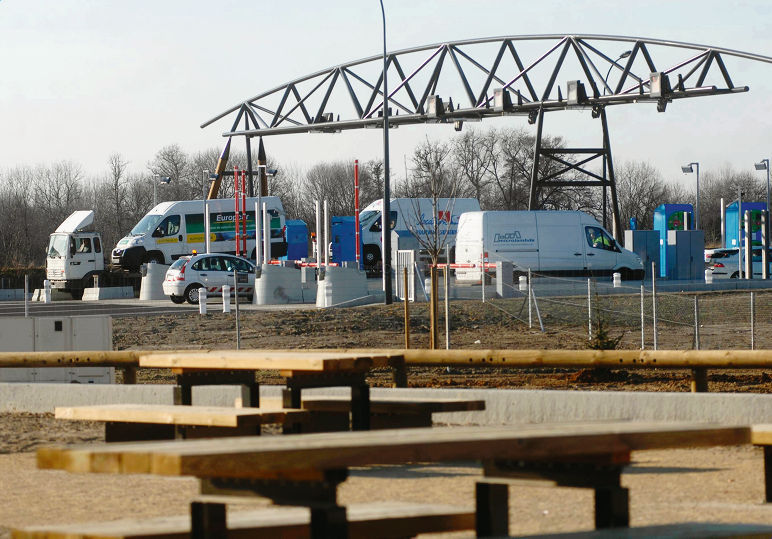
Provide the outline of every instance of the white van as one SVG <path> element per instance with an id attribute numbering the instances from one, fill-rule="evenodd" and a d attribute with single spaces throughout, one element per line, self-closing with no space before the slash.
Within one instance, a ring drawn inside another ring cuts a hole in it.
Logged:
<path id="1" fill-rule="evenodd" d="M 642 261 L 638 255 L 621 247 L 613 238 L 592 216 L 580 211 L 481 211 L 462 214 L 458 227 L 456 247 L 456 263 L 478 264 L 486 257 L 488 262 L 509 261 L 513 263 L 515 272 L 523 274 L 528 271 L 574 276 L 579 275 L 610 275 L 614 272 L 621 272 L 623 279 L 642 279 L 644 275 Z M 481 281 L 481 272 L 479 267 L 471 269 L 456 269 L 456 276 L 458 281 Z"/>
<path id="2" fill-rule="evenodd" d="M 151 262 L 170 264 L 181 256 L 191 254 L 195 249 L 199 254 L 206 251 L 204 228 L 204 200 L 199 200 L 162 202 L 149 211 L 131 231 L 128 235 L 120 240 L 112 252 L 111 261 L 114 265 L 132 271 L 137 270 L 142 263 Z M 210 249 L 213 253 L 236 253 L 235 228 L 235 199 L 212 199 L 207 201 L 210 215 Z M 266 206 L 270 217 L 271 259 L 286 255 L 287 245 L 285 237 L 285 216 L 281 200 L 273 195 L 260 198 Z M 250 258 L 255 259 L 255 204 L 258 198 L 246 198 L 247 218 L 247 252 Z M 262 241 L 262 231 L 259 236 Z"/>
<path id="3" fill-rule="evenodd" d="M 433 232 L 432 198 L 391 198 L 390 203 L 390 229 L 430 237 Z M 369 268 L 377 266 L 382 259 L 381 230 L 383 199 L 377 199 L 360 212 L 361 239 L 364 267 Z M 459 219 L 462 213 L 480 210 L 479 200 L 472 198 L 437 198 L 438 236 L 453 250 Z"/>

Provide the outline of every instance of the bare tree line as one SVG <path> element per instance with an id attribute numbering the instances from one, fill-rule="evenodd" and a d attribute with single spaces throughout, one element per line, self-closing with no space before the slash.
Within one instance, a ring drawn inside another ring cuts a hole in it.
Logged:
<path id="1" fill-rule="evenodd" d="M 213 171 L 221 152 L 216 148 L 189 154 L 175 144 L 160 149 L 141 173 L 129 172 L 129 164 L 118 152 L 108 157 L 103 174 L 89 178 L 78 164 L 67 161 L 47 165 L 19 166 L 0 172 L 0 268 L 43 264 L 48 236 L 73 210 L 95 209 L 95 226 L 103 235 L 104 249 L 111 249 L 153 206 L 153 183 L 159 200 L 201 199 L 209 185 L 204 171 Z M 439 198 L 476 197 L 484 210 L 522 210 L 528 208 L 534 139 L 525 129 L 511 129 L 466 130 L 451 141 L 425 140 L 415 148 L 403 174 L 392 170 L 392 192 L 394 197 L 431 197 L 434 191 Z M 331 215 L 350 215 L 354 213 L 352 160 L 318 163 L 306 169 L 269 161 L 269 168 L 279 168 L 279 174 L 269 178 L 269 194 L 281 197 L 288 218 L 302 219 L 313 229 L 315 200 L 329 200 Z M 652 163 L 637 161 L 618 164 L 615 171 L 621 216 L 624 227 L 635 216 L 641 229 L 652 229 L 654 208 L 663 203 L 696 202 L 696 191 L 667 182 Z M 741 189 L 744 200 L 765 201 L 766 185 L 760 176 L 727 168 L 702 173 L 700 190 L 701 224 L 708 244 L 716 244 L 720 237 L 720 199 L 734 200 Z M 602 222 L 603 194 L 600 188 L 575 187 L 545 189 L 537 193 L 537 209 L 577 209 L 589 212 Z M 360 208 L 383 196 L 383 164 L 379 159 L 360 163 Z M 246 153 L 231 152 L 229 166 L 247 167 Z M 544 136 L 544 147 L 563 148 L 562 138 Z M 225 180 L 219 193 L 222 198 L 233 197 L 233 183 Z M 555 164 L 541 159 L 539 171 L 540 176 L 553 172 Z M 169 184 L 158 184 L 158 177 L 171 177 Z"/>

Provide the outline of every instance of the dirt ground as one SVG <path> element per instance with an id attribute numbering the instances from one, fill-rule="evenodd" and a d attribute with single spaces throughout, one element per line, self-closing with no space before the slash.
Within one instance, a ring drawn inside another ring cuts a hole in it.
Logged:
<path id="1" fill-rule="evenodd" d="M 96 423 L 57 421 L 49 414 L 0 414 L 0 539 L 9 537 L 11 528 L 47 524 L 186 514 L 198 488 L 195 479 L 70 473 L 36 469 L 34 450 L 43 445 L 102 442 L 103 426 Z M 772 523 L 772 505 L 763 504 L 763 457 L 760 448 L 740 447 L 636 452 L 622 482 L 630 488 L 632 526 L 689 521 Z M 403 306 L 374 305 L 342 310 L 241 311 L 240 332 L 241 348 L 288 348 L 403 347 L 404 341 Z M 689 372 L 657 369 L 597 371 L 591 370 L 527 370 L 505 369 L 477 370 L 412 368 L 409 373 L 409 386 L 527 388 L 588 390 L 689 391 Z M 475 481 L 481 472 L 472 462 L 451 465 L 371 468 L 355 471 L 340 489 L 341 502 L 394 501 L 436 502 L 473 507 Z M 582 328 L 551 322 L 545 332 L 529 328 L 502 308 L 479 302 L 454 304 L 451 321 L 453 348 L 585 349 L 588 337 Z M 234 316 L 211 312 L 207 317 L 190 314 L 113 318 L 115 349 L 223 349 L 236 347 L 236 330 Z M 592 494 L 582 489 L 510 487 L 511 529 L 516 535 L 592 529 Z M 709 378 L 711 391 L 768 393 L 772 388 L 772 378 L 764 371 L 711 371 Z M 428 313 L 425 305 L 417 305 L 411 312 L 411 346 L 424 348 L 428 342 Z M 675 326 L 662 334 L 660 348 L 689 348 L 692 337 L 689 327 Z M 639 348 L 639 335 L 628 327 L 610 326 L 609 335 L 622 337 L 620 348 Z M 172 382 L 171 376 L 163 371 L 140 370 L 138 383 Z M 375 385 L 390 385 L 390 372 L 375 372 L 370 381 Z M 728 348 L 737 347 L 728 328 L 723 341 Z M 278 374 L 263 376 L 261 383 L 279 382 Z"/>

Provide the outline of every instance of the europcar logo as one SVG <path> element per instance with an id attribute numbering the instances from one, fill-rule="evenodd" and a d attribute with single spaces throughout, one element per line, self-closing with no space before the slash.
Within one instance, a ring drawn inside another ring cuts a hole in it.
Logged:
<path id="1" fill-rule="evenodd" d="M 535 239 L 529 238 L 522 238 L 520 231 L 514 230 L 516 231 L 504 233 L 494 233 L 494 243 L 533 243 Z"/>

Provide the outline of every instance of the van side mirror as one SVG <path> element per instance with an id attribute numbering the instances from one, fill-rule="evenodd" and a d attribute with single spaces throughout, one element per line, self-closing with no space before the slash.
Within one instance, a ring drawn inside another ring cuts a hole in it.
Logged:
<path id="1" fill-rule="evenodd" d="M 158 228 L 156 228 L 152 234 L 152 237 L 161 237 L 162 235 L 162 231 L 160 227 Z"/>

